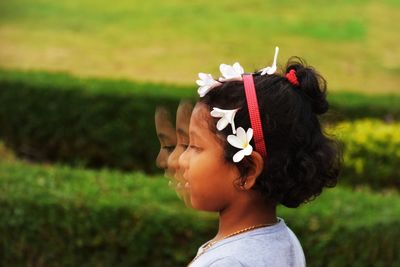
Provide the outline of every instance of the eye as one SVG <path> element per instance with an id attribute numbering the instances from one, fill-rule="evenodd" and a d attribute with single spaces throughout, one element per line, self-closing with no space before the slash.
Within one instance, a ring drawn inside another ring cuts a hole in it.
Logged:
<path id="1" fill-rule="evenodd" d="M 187 149 L 189 145 L 187 144 L 180 144 L 180 145 L 185 151 Z"/>
<path id="2" fill-rule="evenodd" d="M 189 148 L 195 150 L 200 150 L 200 148 L 199 147 L 194 145 L 190 145 Z"/>
<path id="3" fill-rule="evenodd" d="M 175 148 L 175 146 L 164 146 L 163 149 L 166 149 L 169 153 L 173 153 L 172 152 Z"/>

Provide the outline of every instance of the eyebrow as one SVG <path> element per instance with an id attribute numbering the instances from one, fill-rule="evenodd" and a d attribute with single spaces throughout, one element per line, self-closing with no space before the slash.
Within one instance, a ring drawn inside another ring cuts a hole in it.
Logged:
<path id="1" fill-rule="evenodd" d="M 158 133 L 157 136 L 161 139 L 165 139 L 167 136 L 166 135 L 162 133 Z"/>
<path id="2" fill-rule="evenodd" d="M 158 138 L 163 140 L 167 142 L 171 142 L 171 140 L 167 135 L 163 133 L 159 133 L 158 135 L 157 133 Z"/>
<path id="3" fill-rule="evenodd" d="M 177 132 L 187 138 L 189 138 L 189 136 L 186 131 L 185 132 L 182 128 L 178 128 L 177 131 Z"/>
<path id="4" fill-rule="evenodd" d="M 190 131 L 189 135 L 193 138 L 194 137 L 199 139 L 202 140 L 202 138 L 197 134 L 195 133 L 197 132 L 191 131 Z"/>

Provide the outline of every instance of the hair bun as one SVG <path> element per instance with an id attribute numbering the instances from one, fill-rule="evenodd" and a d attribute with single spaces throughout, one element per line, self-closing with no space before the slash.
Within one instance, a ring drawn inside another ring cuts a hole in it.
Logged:
<path id="1" fill-rule="evenodd" d="M 329 107 L 329 104 L 326 99 L 326 80 L 318 73 L 311 67 L 306 65 L 305 61 L 300 58 L 296 57 L 289 58 L 286 68 L 286 73 L 289 73 L 293 68 L 296 72 L 296 76 L 299 83 L 298 88 L 305 93 L 306 97 L 310 101 L 312 108 L 313 112 L 319 115 L 326 113 Z"/>

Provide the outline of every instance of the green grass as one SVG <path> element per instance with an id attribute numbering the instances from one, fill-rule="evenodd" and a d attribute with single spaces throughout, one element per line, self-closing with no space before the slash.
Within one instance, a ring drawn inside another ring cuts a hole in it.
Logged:
<path id="1" fill-rule="evenodd" d="M 298 55 L 305 58 L 326 76 L 333 90 L 355 90 L 372 93 L 377 92 L 399 92 L 400 70 L 399 26 L 394 21 L 400 14 L 399 1 L 390 0 L 382 1 L 329 1 L 315 0 L 306 2 L 261 0 L 243 1 L 222 0 L 216 1 L 207 0 L 199 2 L 176 0 L 172 1 L 138 0 L 105 1 L 85 0 L 54 1 L 46 0 L 15 0 L 0 2 L 0 67 L 15 69 L 40 69 L 54 71 L 66 71 L 83 76 L 102 76 L 133 79 L 140 81 L 167 82 L 191 85 L 200 71 L 218 74 L 218 64 L 223 62 L 231 64 L 238 59 L 248 72 L 271 63 L 275 44 L 281 46 L 280 61 L 282 65 L 290 55 Z"/>

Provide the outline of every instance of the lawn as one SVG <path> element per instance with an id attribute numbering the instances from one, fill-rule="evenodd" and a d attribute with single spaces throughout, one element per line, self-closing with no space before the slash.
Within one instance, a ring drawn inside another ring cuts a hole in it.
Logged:
<path id="1" fill-rule="evenodd" d="M 249 71 L 271 64 L 275 45 L 281 46 L 280 64 L 284 64 L 286 59 L 292 55 L 302 56 L 324 74 L 332 90 L 352 90 L 370 93 L 400 93 L 400 50 L 399 41 L 400 23 L 394 23 L 400 15 L 400 0 L 373 1 L 346 0 L 330 1 L 315 0 L 302 2 L 262 0 L 243 1 L 223 0 L 186 1 L 124 0 L 117 1 L 85 0 L 52 1 L 48 0 L 15 0 L 0 2 L 0 67 L 10 69 L 36 69 L 52 71 L 65 71 L 80 76 L 98 76 L 116 78 L 126 78 L 138 81 L 166 82 L 180 84 L 192 84 L 199 71 L 218 74 L 218 65 L 223 62 L 231 64 L 237 60 Z"/>

